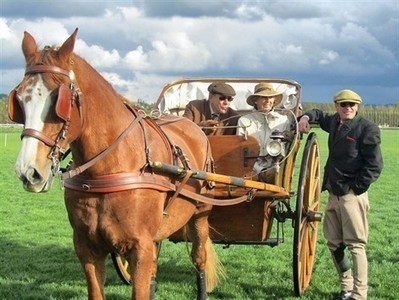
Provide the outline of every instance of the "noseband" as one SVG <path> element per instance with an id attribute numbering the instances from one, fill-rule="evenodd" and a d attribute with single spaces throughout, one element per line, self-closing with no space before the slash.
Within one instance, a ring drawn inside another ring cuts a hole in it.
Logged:
<path id="1" fill-rule="evenodd" d="M 39 140 L 49 147 L 51 148 L 48 157 L 52 162 L 52 173 L 54 175 L 60 172 L 60 160 L 67 150 L 61 146 L 61 142 L 66 138 L 71 118 L 71 112 L 75 102 L 79 110 L 81 105 L 80 100 L 80 92 L 70 75 L 70 72 L 56 66 L 39 65 L 26 68 L 25 75 L 41 73 L 52 73 L 67 76 L 71 82 L 69 87 L 62 84 L 59 86 L 58 97 L 56 104 L 56 115 L 63 120 L 63 124 L 62 128 L 54 140 L 50 138 L 40 131 L 32 128 L 24 128 L 21 135 L 21 139 L 26 136 L 35 138 Z"/>

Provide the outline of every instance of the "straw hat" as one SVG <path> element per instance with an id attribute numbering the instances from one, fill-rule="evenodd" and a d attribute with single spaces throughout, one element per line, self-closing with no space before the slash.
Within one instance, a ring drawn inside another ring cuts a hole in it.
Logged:
<path id="1" fill-rule="evenodd" d="M 259 97 L 269 97 L 278 96 L 280 97 L 276 97 L 273 106 L 277 106 L 282 100 L 282 96 L 283 92 L 282 91 L 278 91 L 275 89 L 271 83 L 260 83 L 256 85 L 254 90 L 254 94 L 249 96 L 247 99 L 247 103 L 252 106 L 255 106 L 255 100 Z"/>

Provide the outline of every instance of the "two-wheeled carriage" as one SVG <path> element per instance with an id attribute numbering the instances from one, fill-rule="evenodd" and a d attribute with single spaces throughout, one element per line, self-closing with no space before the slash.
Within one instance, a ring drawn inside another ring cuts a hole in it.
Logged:
<path id="1" fill-rule="evenodd" d="M 309 285 L 315 259 L 318 224 L 321 219 L 320 206 L 320 161 L 317 137 L 312 132 L 304 143 L 297 129 L 297 117 L 301 112 L 301 86 L 293 81 L 282 79 L 256 79 L 208 78 L 206 79 L 190 79 L 173 82 L 165 86 L 160 95 L 157 104 L 157 110 L 162 114 L 168 113 L 182 115 L 186 104 L 191 100 L 208 98 L 207 88 L 210 83 L 217 81 L 223 81 L 233 86 L 237 93 L 231 106 L 242 115 L 249 113 L 251 108 L 245 101 L 252 92 L 255 85 L 261 82 L 269 82 L 278 90 L 283 91 L 283 100 L 274 110 L 289 117 L 291 128 L 286 132 L 274 132 L 267 146 L 268 158 L 272 162 L 267 172 L 272 174 L 272 179 L 265 183 L 261 178 L 261 174 L 253 170 L 254 163 L 259 156 L 260 145 L 257 139 L 249 135 L 238 136 L 230 135 L 209 136 L 215 168 L 214 174 L 191 169 L 189 176 L 214 183 L 210 203 L 214 205 L 209 217 L 210 235 L 213 242 L 226 245 L 237 244 L 251 245 L 260 244 L 275 247 L 284 241 L 283 223 L 291 219 L 293 230 L 293 270 L 294 292 L 296 296 L 301 296 Z M 122 280 L 126 283 L 130 283 L 129 264 L 120 256 L 114 252 L 112 256 L 115 267 Z M 187 170 L 160 162 L 156 162 L 152 166 L 160 172 L 180 177 L 188 176 Z M 169 237 L 169 241 L 178 242 L 187 241 L 182 229 Z M 296 166 L 296 159 L 298 153 L 302 153 L 301 161 Z M 293 188 L 294 177 L 298 180 L 297 186 Z M 300 174 L 294 174 L 295 170 Z"/>

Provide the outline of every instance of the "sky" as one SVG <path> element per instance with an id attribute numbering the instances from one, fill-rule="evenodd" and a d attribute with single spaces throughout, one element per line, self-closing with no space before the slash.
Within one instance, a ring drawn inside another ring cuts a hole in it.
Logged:
<path id="1" fill-rule="evenodd" d="M 78 27 L 78 39 L 75 45 L 75 52 L 86 60 L 96 69 L 122 94 L 131 99 L 154 103 L 164 85 L 172 81 L 184 78 L 214 77 L 255 78 L 283 78 L 297 81 L 302 87 L 302 102 L 330 102 L 337 91 L 348 88 L 360 94 L 365 104 L 399 104 L 399 1 L 387 0 L 352 1 L 348 0 L 266 0 L 262 1 L 230 0 L 216 1 L 170 0 L 94 0 L 1 0 L 0 26 L 1 58 L 0 93 L 6 94 L 23 79 L 25 61 L 20 47 L 24 31 L 30 32 L 41 48 L 47 45 L 61 45 Z"/>

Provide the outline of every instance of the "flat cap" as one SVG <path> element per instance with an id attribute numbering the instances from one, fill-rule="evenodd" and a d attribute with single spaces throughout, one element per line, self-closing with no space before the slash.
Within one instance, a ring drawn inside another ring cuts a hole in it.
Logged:
<path id="1" fill-rule="evenodd" d="M 236 94 L 236 93 L 233 87 L 230 85 L 223 82 L 213 82 L 215 83 L 210 84 L 208 88 L 208 91 L 212 94 L 219 94 L 225 96 L 235 96 Z"/>
<path id="2" fill-rule="evenodd" d="M 356 93 L 354 91 L 347 89 L 345 89 L 338 92 L 334 95 L 333 100 L 336 103 L 349 102 L 353 103 L 360 104 L 362 101 L 361 97 Z"/>

